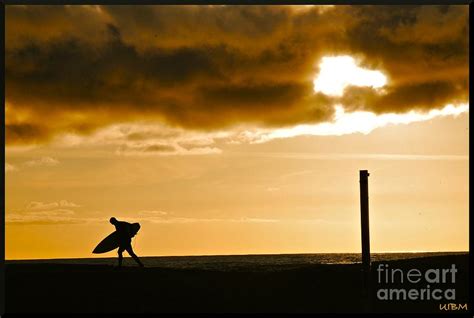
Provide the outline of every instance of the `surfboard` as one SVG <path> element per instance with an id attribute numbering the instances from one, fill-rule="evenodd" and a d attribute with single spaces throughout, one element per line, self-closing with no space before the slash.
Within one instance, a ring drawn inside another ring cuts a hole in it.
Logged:
<path id="1" fill-rule="evenodd" d="M 109 235 L 100 242 L 95 248 L 92 252 L 92 253 L 97 254 L 105 253 L 113 250 L 119 247 L 119 238 L 118 233 L 115 231 Z M 140 224 L 138 223 L 133 223 L 132 226 L 132 230 L 131 237 L 134 237 L 136 235 L 140 228 Z"/>

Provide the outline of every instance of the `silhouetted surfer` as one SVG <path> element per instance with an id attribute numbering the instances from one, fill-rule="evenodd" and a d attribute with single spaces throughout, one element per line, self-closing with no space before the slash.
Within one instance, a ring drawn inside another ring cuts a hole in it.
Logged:
<path id="1" fill-rule="evenodd" d="M 137 255 L 134 252 L 131 245 L 131 238 L 135 235 L 138 230 L 134 231 L 134 225 L 130 223 L 122 221 L 118 221 L 115 217 L 110 218 L 110 223 L 114 225 L 119 236 L 119 250 L 118 248 L 119 267 L 122 267 L 123 251 L 127 251 L 132 258 L 142 267 L 144 267 Z"/>

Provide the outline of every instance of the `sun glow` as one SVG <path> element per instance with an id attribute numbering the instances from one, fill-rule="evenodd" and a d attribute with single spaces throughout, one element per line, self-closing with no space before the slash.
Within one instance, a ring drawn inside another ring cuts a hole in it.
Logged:
<path id="1" fill-rule="evenodd" d="M 260 132 L 250 138 L 252 143 L 260 143 L 279 138 L 288 138 L 303 135 L 315 135 L 319 136 L 342 135 L 357 133 L 367 134 L 371 132 L 375 129 L 389 125 L 406 124 L 414 122 L 426 121 L 436 117 L 447 116 L 456 116 L 469 111 L 469 104 L 464 104 L 454 105 L 450 104 L 440 109 L 434 109 L 428 112 L 422 113 L 413 111 L 402 114 L 391 113 L 379 115 L 365 111 L 360 111 L 347 113 L 341 105 L 336 106 L 334 120 L 330 122 L 312 125 L 300 125 L 289 128 L 272 130 L 273 131 Z"/>
<path id="2" fill-rule="evenodd" d="M 337 56 L 335 57 L 324 57 L 319 65 L 320 71 L 318 75 L 313 82 L 315 92 L 320 92 L 329 95 L 338 96 L 342 96 L 345 88 L 350 85 L 359 86 L 367 86 L 375 88 L 383 87 L 387 82 L 387 78 L 382 72 L 374 70 L 368 70 L 357 66 L 355 60 L 350 56 Z"/>

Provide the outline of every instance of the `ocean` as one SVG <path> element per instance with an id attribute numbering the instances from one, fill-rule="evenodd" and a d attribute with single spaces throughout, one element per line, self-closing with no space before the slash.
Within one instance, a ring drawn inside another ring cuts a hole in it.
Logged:
<path id="1" fill-rule="evenodd" d="M 268 270 L 273 268 L 278 269 L 296 267 L 314 264 L 355 264 L 361 262 L 361 253 L 317 253 L 315 254 L 281 254 L 273 255 L 269 254 L 251 255 L 226 255 L 204 256 L 180 256 L 140 257 L 146 267 L 153 267 L 177 269 L 197 269 L 226 271 L 239 269 L 240 270 L 250 269 L 254 270 L 263 269 Z M 88 265 L 117 265 L 117 257 L 109 257 L 107 258 L 54 259 L 40 260 L 7 260 L 5 264 L 65 264 Z M 435 256 L 469 254 L 467 252 L 415 252 L 411 253 L 375 253 L 371 254 L 372 261 L 385 261 Z M 136 266 L 135 262 L 129 257 L 124 257 L 124 266 Z"/>

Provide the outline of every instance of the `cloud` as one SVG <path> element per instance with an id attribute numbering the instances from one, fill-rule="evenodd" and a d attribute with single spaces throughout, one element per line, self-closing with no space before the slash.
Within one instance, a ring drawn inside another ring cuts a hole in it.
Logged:
<path id="1" fill-rule="evenodd" d="M 434 44 L 445 43 L 450 41 L 454 41 L 466 30 L 466 16 L 463 8 L 453 7 L 423 6 L 411 14 L 410 18 L 415 18 L 409 23 L 398 23 L 395 28 L 384 28 L 380 31 L 395 42 L 400 43 L 412 42 L 416 41 L 425 44 Z M 443 25 L 450 25 L 450 28 L 444 28 Z M 438 32 L 429 32 L 435 28 Z"/>
<path id="2" fill-rule="evenodd" d="M 78 217 L 73 209 L 81 206 L 75 203 L 65 200 L 61 200 L 56 202 L 49 202 L 31 201 L 20 211 L 14 211 L 6 213 L 6 223 L 11 224 L 18 224 L 22 225 L 33 224 L 41 225 L 60 224 L 77 224 L 90 221 L 88 218 L 84 218 Z"/>
<path id="3" fill-rule="evenodd" d="M 334 6 L 329 9 L 316 6 L 297 10 L 291 6 L 56 6 L 7 6 L 6 11 L 6 145 L 26 145 L 50 142 L 63 135 L 77 135 L 87 138 L 108 127 L 135 122 L 153 122 L 167 127 L 205 133 L 220 131 L 231 131 L 243 126 L 255 129 L 285 129 L 301 125 L 316 125 L 333 122 L 337 105 L 342 105 L 347 112 L 362 111 L 378 114 L 403 114 L 413 111 L 428 112 L 452 104 L 467 103 L 468 96 L 468 6 Z M 340 97 L 314 92 L 313 81 L 321 70 L 318 65 L 324 56 L 352 56 L 358 67 L 383 73 L 388 79 L 382 90 L 348 85 Z M 207 145 L 193 150 L 170 142 L 126 143 L 121 153 L 193 154 L 218 152 L 217 148 Z M 128 141 L 139 140 L 141 135 L 132 135 Z"/>
<path id="4" fill-rule="evenodd" d="M 60 200 L 62 201 L 54 202 L 49 202 L 45 203 L 43 202 L 33 201 L 29 202 L 25 209 L 25 210 L 30 212 L 33 211 L 42 211 L 49 210 L 57 208 L 76 208 L 81 206 L 77 204 L 66 200 Z"/>
<path id="5" fill-rule="evenodd" d="M 176 213 L 157 210 L 145 210 L 137 212 L 137 216 L 123 217 L 129 221 L 138 222 L 163 223 L 163 224 L 178 223 L 217 222 L 257 223 L 270 223 L 277 222 L 280 220 L 276 219 L 256 218 L 252 217 L 230 218 L 214 218 L 202 217 L 202 218 L 183 216 L 178 216 L 174 214 Z M 122 219 L 119 216 L 118 219 Z"/>
<path id="6" fill-rule="evenodd" d="M 56 139 L 56 145 L 64 147 L 111 146 L 115 147 L 115 151 L 116 155 L 133 156 L 182 155 L 197 155 L 221 153 L 221 150 L 215 146 L 216 140 L 225 138 L 231 135 L 227 132 L 206 132 L 192 131 L 178 128 L 174 128 L 157 123 L 148 123 L 121 124 L 109 126 L 98 130 L 94 133 L 86 137 L 69 134 Z"/>
<path id="7" fill-rule="evenodd" d="M 209 223 L 220 222 L 243 223 L 275 223 L 281 221 L 277 219 L 251 218 L 245 217 L 239 218 L 233 219 L 235 218 L 203 218 L 181 217 L 149 217 L 143 218 L 135 218 L 135 220 L 148 222 L 155 223 L 162 223 L 166 224 L 175 223 Z"/>
<path id="8" fill-rule="evenodd" d="M 248 130 L 236 135 L 234 141 L 236 143 L 244 142 L 253 143 L 262 143 L 270 140 L 305 135 L 323 136 L 334 135 L 338 136 L 355 133 L 360 133 L 367 134 L 371 132 L 375 129 L 389 125 L 402 124 L 406 124 L 423 121 L 442 116 L 457 116 L 470 110 L 468 104 L 453 105 L 449 104 L 441 109 L 433 109 L 428 112 L 423 112 L 411 111 L 404 114 L 388 113 L 377 115 L 372 112 L 364 111 L 345 112 L 344 108 L 339 105 L 336 109 L 335 119 L 331 122 L 312 125 L 298 125 L 290 128 L 268 129 L 260 129 Z"/>
<path id="9" fill-rule="evenodd" d="M 101 217 L 80 216 L 75 211 L 68 209 L 58 208 L 58 206 L 70 206 L 75 207 L 79 206 L 71 202 L 63 203 L 65 200 L 50 203 L 32 202 L 21 212 L 6 212 L 6 225 L 46 225 L 69 224 L 90 224 L 107 223 L 109 219 Z M 320 219 L 284 218 L 267 218 L 248 216 L 244 216 L 236 218 L 202 217 L 179 216 L 172 212 L 168 212 L 159 210 L 142 210 L 132 215 L 122 216 L 116 216 L 120 220 L 125 220 L 128 222 L 146 222 L 154 224 L 178 224 L 201 223 L 235 223 L 258 224 L 270 224 L 284 222 L 318 223 L 323 222 L 328 223 L 332 221 Z M 274 187 L 266 189 L 268 191 L 279 191 L 279 188 Z M 102 214 L 101 212 L 95 212 Z"/>
<path id="10" fill-rule="evenodd" d="M 161 155 L 192 155 L 215 154 L 221 153 L 221 149 L 214 147 L 196 147 L 188 149 L 180 146 L 172 146 L 164 144 L 157 144 L 153 143 L 149 144 L 145 143 L 131 146 L 125 144 L 116 149 L 115 153 L 119 155 L 132 156 L 138 156 Z"/>
<path id="11" fill-rule="evenodd" d="M 70 216 L 75 214 L 75 212 L 70 210 L 61 209 L 57 209 L 57 210 L 46 211 L 32 212 L 29 213 L 30 216 L 48 217 L 63 216 Z"/>
<path id="12" fill-rule="evenodd" d="M 59 207 L 59 203 L 57 202 L 46 203 L 33 201 L 26 206 L 26 211 L 42 211 L 52 209 Z"/>
<path id="13" fill-rule="evenodd" d="M 351 105 L 345 107 L 348 111 L 361 110 L 365 110 L 368 106 L 372 112 L 378 114 L 384 114 L 392 112 L 403 114 L 412 111 L 429 111 L 441 108 L 436 106 L 441 105 L 445 106 L 451 102 L 455 104 L 461 104 L 468 100 L 467 82 L 462 85 L 454 83 L 433 81 L 420 84 L 413 84 L 401 85 L 395 89 L 389 87 L 385 88 L 386 93 L 382 94 L 377 94 L 372 90 L 365 88 L 354 87 L 348 88 L 346 93 L 340 100 L 343 105 Z"/>
<path id="14" fill-rule="evenodd" d="M 18 213 L 6 213 L 6 224 L 18 224 L 22 225 L 31 224 L 47 225 L 62 224 L 76 224 L 84 222 L 75 216 L 75 212 L 70 210 L 60 209 L 55 209 L 55 210 L 32 212 Z"/>
<path id="15" fill-rule="evenodd" d="M 81 206 L 75 203 L 65 200 L 61 200 L 60 202 L 59 200 L 59 206 L 63 207 L 67 207 L 72 208 L 81 207 Z"/>
<path id="16" fill-rule="evenodd" d="M 50 157 L 41 157 L 41 158 L 28 161 L 24 163 L 25 165 L 29 167 L 44 166 L 55 166 L 59 164 L 59 162 L 57 159 Z"/>
<path id="17" fill-rule="evenodd" d="M 382 153 L 377 153 L 369 154 L 363 153 L 359 154 L 355 153 L 348 154 L 334 153 L 324 153 L 320 154 L 312 153 L 288 153 L 274 152 L 270 153 L 266 152 L 261 153 L 257 152 L 254 152 L 250 155 L 254 156 L 268 158 L 285 158 L 305 160 L 333 160 L 356 159 L 385 160 L 418 160 L 422 161 L 433 160 L 466 161 L 469 161 L 469 156 L 463 155 L 410 155 L 404 154 Z M 284 175 L 280 176 L 281 179 L 294 176 L 309 174 L 312 172 L 308 170 Z M 273 189 L 275 188 L 267 188 L 267 192 Z"/>
<path id="18" fill-rule="evenodd" d="M 142 211 L 140 211 L 139 210 L 138 215 L 143 216 L 153 216 L 151 217 L 162 216 L 167 215 L 168 213 L 164 211 L 146 210 Z"/>
<path id="19" fill-rule="evenodd" d="M 56 145 L 63 147 L 114 146 L 116 155 L 133 156 L 181 155 L 201 155 L 218 154 L 222 152 L 220 144 L 263 143 L 274 139 L 287 138 L 304 135 L 324 136 L 333 135 L 337 136 L 356 133 L 367 134 L 378 128 L 393 125 L 408 124 L 432 119 L 437 117 L 452 116 L 457 116 L 469 111 L 469 104 L 463 104 L 453 105 L 449 104 L 440 109 L 433 109 L 429 111 L 411 111 L 404 113 L 383 113 L 379 115 L 372 112 L 355 109 L 349 112 L 340 105 L 336 105 L 334 118 L 329 122 L 320 123 L 311 125 L 306 124 L 293 126 L 288 128 L 255 128 L 243 126 L 236 127 L 232 130 L 211 131 L 203 132 L 178 128 L 172 128 L 158 123 L 154 124 L 150 123 L 119 124 L 106 127 L 88 136 L 65 135 L 61 138 L 56 140 Z"/>
<path id="20" fill-rule="evenodd" d="M 25 167 L 29 167 L 48 166 L 55 166 L 59 164 L 59 162 L 57 159 L 50 157 L 42 157 L 40 158 L 27 161 L 22 164 Z M 20 170 L 20 168 L 16 165 L 5 163 L 5 172 L 11 172 Z"/>
<path id="21" fill-rule="evenodd" d="M 135 222 L 148 222 L 156 224 L 174 224 L 197 223 L 255 223 L 266 224 L 298 222 L 303 223 L 331 223 L 332 221 L 328 220 L 313 218 L 270 218 L 250 217 L 246 216 L 238 218 L 208 218 L 204 217 L 200 218 L 190 217 L 183 217 L 167 215 L 161 216 L 151 216 L 131 217 L 127 218 L 127 220 Z"/>
<path id="22" fill-rule="evenodd" d="M 15 171 L 19 169 L 15 166 L 15 165 L 7 163 L 6 161 L 5 163 L 5 173 Z"/>
<path id="23" fill-rule="evenodd" d="M 109 222 L 107 219 L 95 217 L 82 217 L 77 215 L 74 211 L 66 209 L 55 209 L 56 205 L 37 202 L 33 203 L 33 208 L 47 209 L 38 211 L 34 209 L 20 212 L 12 212 L 6 213 L 6 224 L 13 225 L 45 225 L 68 224 L 99 223 Z M 156 224 L 172 224 L 195 223 L 209 223 L 220 222 L 243 223 L 273 223 L 282 221 L 278 219 L 256 218 L 252 217 L 232 218 L 200 218 L 176 216 L 172 213 L 156 210 L 145 210 L 137 212 L 137 216 L 124 217 L 128 222 L 148 222 Z M 121 221 L 122 217 L 116 217 Z"/>

